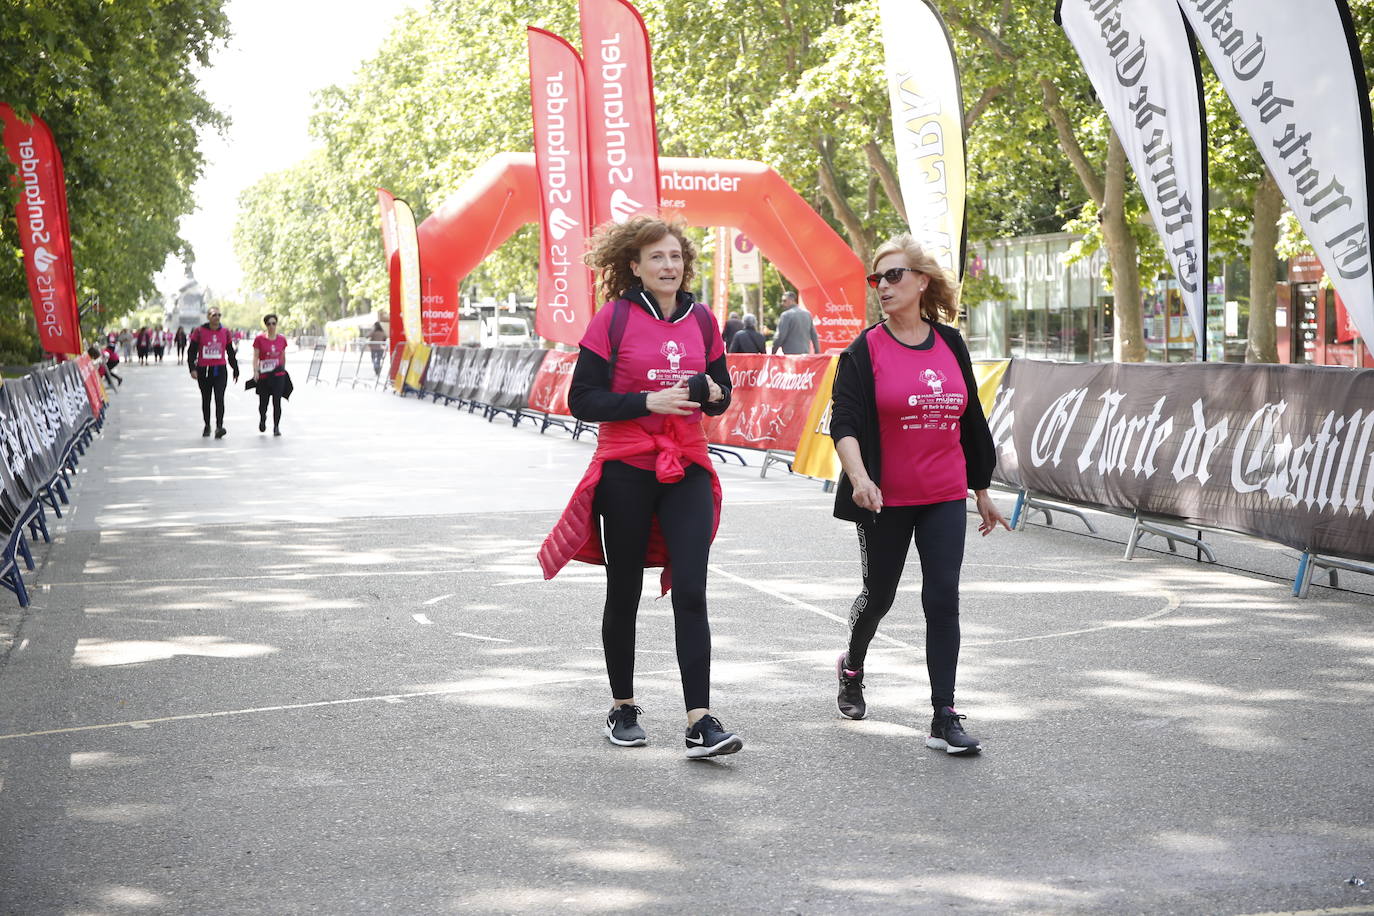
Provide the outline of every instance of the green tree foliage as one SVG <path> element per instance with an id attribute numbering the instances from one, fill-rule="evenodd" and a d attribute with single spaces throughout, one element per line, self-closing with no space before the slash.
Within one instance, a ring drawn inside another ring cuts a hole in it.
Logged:
<path id="1" fill-rule="evenodd" d="M 428 8 L 405 15 L 351 84 L 319 93 L 312 129 L 324 153 L 246 193 L 239 238 L 256 240 L 240 251 L 259 294 L 327 318 L 338 314 L 340 297 L 361 296 L 384 302 L 387 290 L 374 189 L 380 185 L 407 199 L 422 220 L 493 154 L 532 147 L 524 27 L 537 24 L 578 42 L 576 0 L 433 0 Z M 866 262 L 877 242 L 906 227 L 897 181 L 876 0 L 752 0 L 746 7 L 720 0 L 639 4 L 653 43 L 660 143 L 664 155 L 759 159 L 775 167 Z M 1140 294 L 1169 268 L 1134 176 L 1069 42 L 1052 18 L 1053 5 L 1035 0 L 940 0 L 961 67 L 969 154 L 969 238 L 995 238 L 1072 229 L 1084 233 L 1082 255 L 1104 246 L 1117 299 L 1116 322 L 1121 359 L 1144 358 Z M 1248 135 L 1210 71 L 1206 71 L 1212 183 L 1212 273 L 1225 261 L 1249 255 L 1257 292 L 1272 328 L 1272 285 L 1255 266 L 1273 265 L 1280 202 Z M 497 296 L 534 289 L 538 232 L 528 226 L 468 278 L 464 291 Z M 314 225 L 278 235 L 263 230 L 272 218 L 258 211 L 287 199 L 329 201 Z M 1374 32 L 1374 0 L 1350 0 L 1363 42 Z M 774 304 L 781 284 L 770 270 L 762 298 Z M 1271 359 L 1272 343 L 1258 342 L 1251 358 Z M 1289 232 L 1283 237 L 1286 250 L 1302 245 Z"/>
<path id="2" fill-rule="evenodd" d="M 21 113 L 38 113 L 50 126 L 64 158 L 77 283 L 82 297 L 98 296 L 104 306 L 100 321 L 111 322 L 155 297 L 154 278 L 169 254 L 187 249 L 178 232 L 179 219 L 194 208 L 191 188 L 204 166 L 197 139 L 200 129 L 224 127 L 224 119 L 206 102 L 197 85 L 196 72 L 209 65 L 212 50 L 229 36 L 221 0 L 0 0 L 0 98 Z M 0 212 L 0 361 L 33 358 L 37 348 L 11 193 Z M 0 181 L 8 190 L 13 167 L 0 155 Z"/>

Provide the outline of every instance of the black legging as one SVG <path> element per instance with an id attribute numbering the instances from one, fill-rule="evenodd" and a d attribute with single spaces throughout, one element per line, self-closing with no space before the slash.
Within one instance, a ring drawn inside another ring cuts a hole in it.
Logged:
<path id="1" fill-rule="evenodd" d="M 857 524 L 863 577 L 863 590 L 854 603 L 850 615 L 851 633 L 847 657 L 849 669 L 863 668 L 866 652 L 880 622 L 893 603 L 914 534 L 922 572 L 921 600 L 926 620 L 926 656 L 933 708 L 953 706 L 960 635 L 958 609 L 960 576 L 966 532 L 965 499 L 920 506 L 884 506 L 875 523 Z"/>
<path id="2" fill-rule="evenodd" d="M 203 418 L 206 426 L 210 426 L 210 401 L 213 392 L 215 406 L 215 428 L 222 428 L 224 415 L 224 399 L 228 378 L 228 366 L 203 366 L 196 369 L 197 379 L 201 393 Z"/>
<path id="3" fill-rule="evenodd" d="M 257 388 L 259 400 L 258 411 L 260 419 L 265 423 L 269 399 L 273 409 L 273 426 L 275 430 L 279 426 L 282 413 L 282 392 L 284 385 L 284 374 L 266 374 L 259 377 Z"/>
<path id="4" fill-rule="evenodd" d="M 605 463 L 595 499 L 595 510 L 602 520 L 603 546 L 607 562 L 607 590 L 602 629 L 605 657 L 613 699 L 633 698 L 633 686 L 636 619 L 643 581 L 647 539 L 656 512 L 672 564 L 672 595 L 677 655 L 687 710 L 709 707 L 711 643 L 706 601 L 707 568 L 714 515 L 713 495 L 709 471 L 691 464 L 681 482 L 661 484 L 653 472 L 615 461 Z"/>

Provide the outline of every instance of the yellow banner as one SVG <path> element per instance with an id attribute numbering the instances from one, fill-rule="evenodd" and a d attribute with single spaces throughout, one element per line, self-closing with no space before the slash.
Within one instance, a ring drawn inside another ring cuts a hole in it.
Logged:
<path id="1" fill-rule="evenodd" d="M 407 376 L 409 364 L 416 345 L 408 340 L 403 346 L 400 357 L 397 361 L 392 381 L 394 389 L 398 392 L 403 392 L 403 387 Z"/>
<path id="2" fill-rule="evenodd" d="M 974 375 L 978 385 L 978 396 L 986 417 L 990 415 L 994 404 L 998 388 L 1011 360 L 988 360 L 986 361 L 974 361 L 973 366 Z"/>
<path id="3" fill-rule="evenodd" d="M 793 472 L 818 479 L 837 479 L 840 471 L 840 464 L 829 433 L 831 400 L 834 378 L 838 361 L 837 357 L 831 359 L 822 380 L 807 416 L 806 426 L 802 433 L 793 463 Z"/>
<path id="4" fill-rule="evenodd" d="M 411 351 L 405 378 L 406 385 L 413 389 L 417 390 L 421 389 L 422 376 L 430 355 L 431 347 L 422 343 L 413 344 Z M 408 349 L 412 346 L 408 344 Z"/>
<path id="5" fill-rule="evenodd" d="M 396 223 L 400 276 L 400 308 L 405 340 L 419 343 L 423 343 L 420 261 L 417 231 L 413 212 L 405 200 L 395 199 L 393 205 Z"/>
<path id="6" fill-rule="evenodd" d="M 949 33 L 930 0 L 879 0 L 890 106 L 892 115 L 898 177 L 910 232 L 927 252 L 958 279 L 963 276 L 963 236 L 966 205 L 966 167 L 962 102 L 958 70 Z"/>

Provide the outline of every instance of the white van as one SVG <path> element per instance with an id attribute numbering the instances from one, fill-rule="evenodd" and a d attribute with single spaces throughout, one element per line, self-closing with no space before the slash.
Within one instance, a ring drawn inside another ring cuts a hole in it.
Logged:
<path id="1" fill-rule="evenodd" d="M 533 333 L 528 319 L 514 316 L 498 316 L 494 318 L 485 316 L 481 321 L 482 329 L 481 347 L 533 347 Z"/>

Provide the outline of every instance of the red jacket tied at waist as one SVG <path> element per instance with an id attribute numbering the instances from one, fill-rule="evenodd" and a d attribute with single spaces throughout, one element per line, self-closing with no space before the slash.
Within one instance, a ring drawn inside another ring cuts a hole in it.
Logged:
<path id="1" fill-rule="evenodd" d="M 688 463 L 705 467 L 711 476 L 714 506 L 712 540 L 719 523 L 722 492 L 718 477 L 712 466 L 705 436 L 699 422 L 688 424 L 676 416 L 667 416 L 662 433 L 652 434 L 635 421 L 602 422 L 599 427 L 597 448 L 587 469 L 560 518 L 541 546 L 538 557 L 545 579 L 551 579 L 572 559 L 601 566 L 605 564 L 604 551 L 594 513 L 595 494 L 605 462 L 651 453 L 655 454 L 655 475 L 662 483 L 673 483 L 683 479 Z M 663 566 L 661 578 L 662 594 L 671 588 L 670 558 L 656 516 L 651 526 L 644 567 Z"/>

